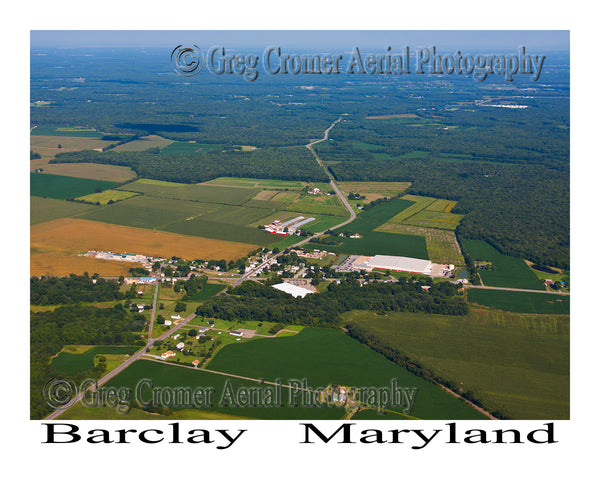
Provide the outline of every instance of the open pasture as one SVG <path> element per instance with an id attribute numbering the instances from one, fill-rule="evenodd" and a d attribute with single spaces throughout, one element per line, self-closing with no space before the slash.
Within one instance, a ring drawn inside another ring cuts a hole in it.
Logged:
<path id="1" fill-rule="evenodd" d="M 79 200 L 90 203 L 105 205 L 111 202 L 116 202 L 130 198 L 138 195 L 137 193 L 118 190 L 113 189 L 109 189 L 99 193 L 95 193 L 77 198 Z"/>
<path id="2" fill-rule="evenodd" d="M 163 148 L 173 142 L 172 140 L 166 139 L 157 135 L 150 135 L 138 138 L 132 141 L 116 146 L 111 150 L 118 152 L 138 152 L 147 150 L 150 148 Z"/>
<path id="3" fill-rule="evenodd" d="M 186 235 L 238 242 L 246 244 L 265 246 L 276 242 L 282 238 L 280 236 L 270 234 L 255 228 L 227 223 L 206 221 L 202 217 L 176 221 L 161 228 L 166 231 Z M 223 258 L 221 257 L 215 257 L 197 256 L 193 258 Z"/>
<path id="4" fill-rule="evenodd" d="M 30 135 L 30 149 L 35 152 L 38 148 L 44 150 L 37 152 L 44 156 L 54 155 L 63 151 L 72 151 L 85 150 L 102 149 L 114 143 L 113 141 L 102 140 L 94 137 L 78 136 L 68 137 L 70 136 L 52 136 Z M 60 144 L 61 148 L 58 147 Z"/>
<path id="5" fill-rule="evenodd" d="M 239 188 L 205 184 L 182 184 L 156 181 L 143 179 L 124 185 L 119 189 L 141 193 L 157 197 L 211 203 L 231 205 L 240 205 L 246 202 L 256 195 L 257 190 L 248 188 Z"/>
<path id="6" fill-rule="evenodd" d="M 260 189 L 267 189 L 271 190 L 276 189 L 283 190 L 287 189 L 292 190 L 300 190 L 306 185 L 304 182 L 267 179 L 244 178 L 240 177 L 220 177 L 203 183 L 203 185 L 215 185 L 235 187 L 240 187 Z"/>
<path id="7" fill-rule="evenodd" d="M 34 196 L 45 197 L 59 199 L 76 198 L 85 195 L 115 187 L 118 183 L 97 180 L 39 173 L 30 173 L 30 193 Z"/>
<path id="8" fill-rule="evenodd" d="M 436 228 L 448 230 L 455 230 L 463 217 L 462 215 L 429 210 L 429 207 L 404 220 L 405 224 L 425 227 L 430 228 Z"/>
<path id="9" fill-rule="evenodd" d="M 128 167 L 112 165 L 108 165 L 89 163 L 47 163 L 41 164 L 39 160 L 30 162 L 30 170 L 34 170 L 41 167 L 45 173 L 97 180 L 116 182 L 120 183 L 136 177 L 136 173 Z"/>
<path id="10" fill-rule="evenodd" d="M 198 153 L 202 153 L 208 151 L 215 150 L 219 150 L 223 147 L 221 145 L 211 144 L 202 144 L 191 142 L 174 141 L 166 146 L 160 146 L 160 153 L 167 155 L 188 155 Z"/>
<path id="11" fill-rule="evenodd" d="M 52 359 L 51 364 L 56 371 L 64 375 L 71 376 L 87 371 L 94 367 L 94 358 L 98 355 L 122 356 L 124 361 L 128 356 L 137 351 L 141 347 L 129 346 L 113 346 L 105 345 L 103 346 L 94 346 L 81 353 L 73 353 L 66 351 L 62 351 Z"/>
<path id="12" fill-rule="evenodd" d="M 54 126 L 46 125 L 38 125 L 31 129 L 31 134 L 37 136 L 57 136 L 80 137 L 101 137 L 102 133 L 92 128 L 86 127 L 79 127 L 75 126 L 71 127 Z"/>

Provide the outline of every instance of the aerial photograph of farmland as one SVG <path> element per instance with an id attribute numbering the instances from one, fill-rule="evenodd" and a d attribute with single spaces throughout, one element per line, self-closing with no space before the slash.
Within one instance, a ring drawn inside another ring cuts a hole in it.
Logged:
<path id="1" fill-rule="evenodd" d="M 472 31 L 455 38 L 452 31 L 261 32 L 30 31 L 30 418 L 38 420 L 412 420 L 533 420 L 570 418 L 570 51 L 568 31 Z"/>

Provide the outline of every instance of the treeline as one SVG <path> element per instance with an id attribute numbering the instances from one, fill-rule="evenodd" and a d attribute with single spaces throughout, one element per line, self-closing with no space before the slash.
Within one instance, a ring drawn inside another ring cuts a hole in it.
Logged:
<path id="1" fill-rule="evenodd" d="M 140 332 L 144 329 L 145 319 L 143 315 L 130 313 L 120 303 L 111 308 L 99 308 L 88 306 L 61 306 L 52 311 L 32 312 L 30 318 L 30 414 L 32 419 L 41 419 L 53 410 L 48 406 L 44 397 L 44 386 L 52 379 L 60 379 L 64 377 L 53 368 L 50 362 L 51 357 L 57 354 L 66 345 L 134 345 L 143 346 L 145 343 Z M 76 383 L 98 372 L 82 372 L 71 379 Z"/>
<path id="2" fill-rule="evenodd" d="M 433 383 L 437 383 L 443 385 L 457 393 L 474 404 L 490 412 L 494 417 L 502 419 L 509 419 L 506 413 L 499 409 L 490 410 L 475 392 L 469 390 L 462 392 L 459 384 L 440 375 L 433 370 L 422 365 L 420 361 L 397 349 L 388 345 L 380 338 L 372 334 L 363 327 L 351 323 L 345 326 L 348 335 L 382 355 L 389 360 L 406 369 L 413 374 Z"/>
<path id="3" fill-rule="evenodd" d="M 87 274 L 80 276 L 71 273 L 68 277 L 53 277 L 47 276 L 39 277 L 31 277 L 30 282 L 30 303 L 34 305 L 47 305 L 70 304 L 82 302 L 98 302 L 124 299 L 126 295 L 119 290 L 120 287 L 118 282 L 114 280 L 107 280 L 100 278 L 96 274 L 91 277 Z"/>
<path id="4" fill-rule="evenodd" d="M 421 284 L 410 281 L 401 281 L 397 283 L 369 283 L 362 285 L 357 281 L 344 279 L 340 284 L 333 283 L 329 284 L 326 292 L 316 295 L 308 295 L 303 298 L 293 298 L 287 294 L 256 282 L 246 281 L 239 286 L 229 290 L 229 294 L 214 297 L 196 309 L 196 314 L 205 318 L 218 318 L 226 320 L 259 320 L 288 324 L 299 324 L 313 326 L 334 326 L 339 324 L 341 313 L 352 310 L 395 311 L 420 312 L 455 315 L 466 315 L 469 309 L 462 296 L 458 295 L 456 286 L 446 282 L 433 284 L 427 292 L 421 288 Z"/>
<path id="5" fill-rule="evenodd" d="M 329 179 L 305 147 L 283 149 L 271 148 L 263 148 L 248 152 L 229 151 L 221 152 L 212 151 L 190 155 L 165 155 L 150 151 L 140 152 L 98 152 L 90 150 L 75 152 L 67 152 L 57 155 L 51 163 L 98 163 L 131 167 L 140 177 L 182 183 L 197 183 L 211 180 L 218 177 L 226 176 L 325 182 Z"/>

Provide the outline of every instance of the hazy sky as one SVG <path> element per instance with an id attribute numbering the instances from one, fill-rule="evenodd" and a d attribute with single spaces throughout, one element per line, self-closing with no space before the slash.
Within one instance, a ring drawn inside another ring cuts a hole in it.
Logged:
<path id="1" fill-rule="evenodd" d="M 228 31 L 222 30 L 206 31 L 170 31 L 166 30 L 150 31 L 138 30 L 100 31 L 96 30 L 78 31 L 39 30 L 31 32 L 31 47 L 95 47 L 102 46 L 119 47 L 136 46 L 157 47 L 161 46 L 168 47 L 180 44 L 195 44 L 201 47 L 220 45 L 232 47 L 240 46 L 263 47 L 270 45 L 287 46 L 322 47 L 381 47 L 389 45 L 396 46 L 436 46 L 448 48 L 469 48 L 473 49 L 500 48 L 514 49 L 521 45 L 531 48 L 569 50 L 570 36 L 567 30 L 550 31 L 546 30 L 522 31 L 509 30 L 451 31 L 386 31 L 382 30 L 372 31 L 317 30 L 313 31 L 286 30 L 276 31 Z"/>

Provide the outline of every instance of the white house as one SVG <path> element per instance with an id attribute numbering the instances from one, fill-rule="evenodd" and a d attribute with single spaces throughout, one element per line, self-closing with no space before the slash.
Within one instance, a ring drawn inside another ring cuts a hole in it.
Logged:
<path id="1" fill-rule="evenodd" d="M 176 347 L 179 351 L 182 351 L 185 346 L 184 342 L 181 342 L 177 344 Z"/>

